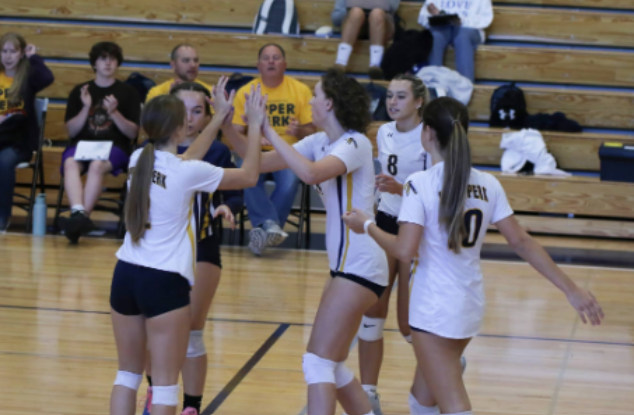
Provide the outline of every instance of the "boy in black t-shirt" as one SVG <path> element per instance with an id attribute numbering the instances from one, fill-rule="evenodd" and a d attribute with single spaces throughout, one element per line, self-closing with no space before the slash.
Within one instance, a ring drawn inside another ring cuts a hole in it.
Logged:
<path id="1" fill-rule="evenodd" d="M 134 88 L 116 79 L 116 73 L 123 60 L 122 49 L 114 42 L 101 42 L 94 45 L 89 54 L 91 63 L 96 75 L 94 80 L 76 86 L 71 92 L 68 99 L 65 120 L 70 139 L 70 144 L 63 153 L 61 171 L 64 178 L 65 189 L 71 206 L 71 216 L 67 218 L 60 218 L 60 226 L 72 243 L 76 243 L 80 235 L 90 232 L 93 228 L 89 216 L 102 191 L 103 176 L 108 173 L 116 176 L 127 168 L 132 147 L 139 131 L 140 100 Z M 89 162 L 75 161 L 74 156 L 79 141 L 111 141 L 113 144 L 108 161 L 95 160 Z M 85 188 L 83 187 L 80 176 L 87 172 Z"/>

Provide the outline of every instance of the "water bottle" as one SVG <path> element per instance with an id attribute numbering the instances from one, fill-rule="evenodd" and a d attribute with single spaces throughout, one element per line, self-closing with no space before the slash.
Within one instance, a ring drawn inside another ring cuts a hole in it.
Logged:
<path id="1" fill-rule="evenodd" d="M 46 234 L 47 210 L 46 200 L 46 196 L 43 192 L 37 195 L 35 203 L 33 207 L 32 227 L 33 231 L 33 235 L 42 236 Z"/>

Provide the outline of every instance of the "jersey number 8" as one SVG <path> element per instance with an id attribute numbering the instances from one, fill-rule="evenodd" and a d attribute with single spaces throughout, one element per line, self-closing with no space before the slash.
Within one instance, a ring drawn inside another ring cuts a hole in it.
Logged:
<path id="1" fill-rule="evenodd" d="M 482 226 L 483 220 L 483 212 L 479 209 L 470 209 L 464 213 L 464 222 L 467 236 L 463 240 L 461 245 L 465 248 L 470 248 L 475 246 L 478 237 Z"/>
<path id="2" fill-rule="evenodd" d="M 396 164 L 398 160 L 398 156 L 394 154 L 388 156 L 388 163 L 387 167 L 388 171 L 391 175 L 396 176 L 398 172 Z"/>

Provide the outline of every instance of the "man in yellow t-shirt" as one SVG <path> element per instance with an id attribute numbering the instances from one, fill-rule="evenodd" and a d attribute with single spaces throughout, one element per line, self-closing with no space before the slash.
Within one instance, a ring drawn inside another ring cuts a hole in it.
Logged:
<path id="1" fill-rule="evenodd" d="M 283 139 L 292 144 L 315 132 L 315 128 L 312 123 L 312 114 L 309 102 L 314 94 L 304 83 L 285 75 L 286 63 L 284 50 L 278 44 L 267 44 L 259 50 L 257 67 L 261 76 L 241 88 L 237 93 L 234 104 L 235 110 L 233 126 L 238 133 L 246 135 L 247 127 L 242 119 L 245 103 L 245 93 L 249 92 L 252 85 L 261 85 L 262 95 L 268 94 L 267 108 L 269 123 Z M 282 230 L 292 207 L 299 183 L 297 176 L 289 168 L 269 174 L 261 174 L 257 186 L 244 190 L 244 199 L 253 228 L 249 234 L 249 248 L 256 255 L 261 256 L 266 247 L 279 245 L 288 235 Z M 264 185 L 270 177 L 277 183 L 275 189 L 269 198 Z M 272 146 L 263 146 L 264 151 L 271 150 Z M 240 166 L 243 160 L 237 159 Z"/>
<path id="2" fill-rule="evenodd" d="M 157 96 L 169 94 L 172 87 L 181 82 L 189 81 L 201 84 L 211 92 L 212 87 L 197 78 L 200 64 L 197 51 L 192 46 L 185 44 L 179 44 L 171 51 L 171 60 L 170 64 L 175 76 L 171 79 L 150 89 L 146 98 L 146 102 Z"/>

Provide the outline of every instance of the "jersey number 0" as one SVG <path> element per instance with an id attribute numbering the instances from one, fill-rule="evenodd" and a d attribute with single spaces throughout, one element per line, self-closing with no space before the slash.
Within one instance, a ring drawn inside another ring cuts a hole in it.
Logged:
<path id="1" fill-rule="evenodd" d="M 479 209 L 470 209 L 464 213 L 464 222 L 467 235 L 462 242 L 462 246 L 465 248 L 470 248 L 476 245 L 477 237 L 478 237 L 482 226 L 483 220 L 483 212 Z"/>

